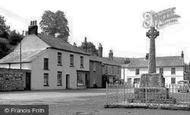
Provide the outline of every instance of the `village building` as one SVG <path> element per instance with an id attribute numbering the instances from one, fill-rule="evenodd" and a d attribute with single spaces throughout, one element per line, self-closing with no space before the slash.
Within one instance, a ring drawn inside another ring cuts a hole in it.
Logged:
<path id="1" fill-rule="evenodd" d="M 178 81 L 183 80 L 185 79 L 184 74 L 184 64 L 185 66 L 184 60 L 184 56 L 183 51 L 181 55 L 182 56 L 170 56 L 160 57 L 156 57 L 156 73 L 161 73 L 165 79 L 165 84 L 177 84 Z M 116 58 L 114 59 L 123 63 L 122 65 L 121 78 L 125 79 L 125 82 L 132 85 L 133 86 L 138 86 L 140 82 L 140 78 L 142 74 L 147 73 L 148 73 L 148 56 L 144 57 L 146 58 L 121 58 Z"/>
<path id="2" fill-rule="evenodd" d="M 121 65 L 112 59 L 104 57 L 92 56 L 90 56 L 90 73 L 89 80 L 90 82 L 89 87 L 97 87 L 106 88 L 106 82 L 109 83 L 113 83 L 118 80 L 118 81 L 121 80 Z"/>
<path id="3" fill-rule="evenodd" d="M 29 25 L 28 35 L 26 35 L 19 45 L 15 48 L 15 50 L 0 60 L 0 68 L 2 68 L 30 70 L 30 74 L 29 81 L 27 85 L 28 86 L 30 90 L 36 90 L 57 89 L 65 89 L 69 88 L 70 89 L 85 88 L 88 83 L 87 82 L 87 78 L 89 74 L 89 54 L 74 46 L 64 41 L 63 39 L 43 34 L 38 34 L 38 28 L 37 23 L 36 21 L 32 21 L 30 27 Z"/>
<path id="4" fill-rule="evenodd" d="M 116 81 L 121 79 L 121 67 L 120 63 L 117 62 L 113 60 L 113 52 L 114 51 L 110 50 L 109 55 L 109 57 L 103 57 L 103 47 L 100 43 L 97 50 L 96 49 L 91 42 L 87 42 L 87 38 L 85 36 L 85 39 L 80 48 L 84 51 L 90 54 L 89 61 L 90 59 L 89 66 L 89 75 L 87 79 L 88 83 L 87 87 L 92 88 L 97 88 L 95 87 L 101 88 L 105 88 L 106 86 L 106 82 L 112 83 Z"/>

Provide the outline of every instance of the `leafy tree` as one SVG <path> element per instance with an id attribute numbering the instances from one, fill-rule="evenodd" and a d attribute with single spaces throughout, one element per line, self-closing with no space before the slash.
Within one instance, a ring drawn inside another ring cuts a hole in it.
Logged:
<path id="1" fill-rule="evenodd" d="M 48 10 L 46 11 L 45 11 L 42 17 L 42 20 L 40 22 L 40 26 L 43 32 L 49 34 L 47 35 L 51 35 L 59 38 L 63 38 L 66 42 L 68 41 L 69 31 L 68 22 L 65 16 L 64 12 L 57 10 L 59 11 L 53 12 Z"/>
<path id="2" fill-rule="evenodd" d="M 13 50 L 18 43 L 22 40 L 24 36 L 22 35 L 18 32 L 16 32 L 16 30 L 11 31 L 10 28 L 10 26 L 6 25 L 6 21 L 4 17 L 0 15 L 0 59 L 5 56 Z"/>
<path id="3" fill-rule="evenodd" d="M 0 15 L 0 37 L 8 39 L 8 34 L 10 30 L 9 31 L 10 27 L 6 25 L 6 21 L 4 17 Z"/>
<path id="4" fill-rule="evenodd" d="M 6 23 L 6 21 L 4 17 L 0 15 L 0 58 L 1 58 L 8 54 L 9 48 L 9 43 L 8 39 L 9 35 L 8 33 L 10 30 L 9 29 L 10 27 L 6 25 L 5 21 Z"/>
<path id="5" fill-rule="evenodd" d="M 15 31 L 17 30 L 14 30 L 10 32 L 9 37 L 9 41 L 10 45 L 16 45 L 25 37 L 23 35 L 18 32 Z"/>

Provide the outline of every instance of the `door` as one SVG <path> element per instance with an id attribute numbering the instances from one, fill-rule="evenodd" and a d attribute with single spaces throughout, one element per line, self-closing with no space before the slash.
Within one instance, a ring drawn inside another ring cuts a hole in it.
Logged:
<path id="1" fill-rule="evenodd" d="M 85 73 L 85 84 L 88 89 L 89 85 L 88 75 L 89 74 Z"/>
<path id="2" fill-rule="evenodd" d="M 107 76 L 106 75 L 102 75 L 102 88 L 106 88 L 106 82 L 109 83 L 107 79 Z"/>
<path id="3" fill-rule="evenodd" d="M 66 74 L 66 89 L 69 89 L 70 87 L 70 75 L 68 74 Z"/>
<path id="4" fill-rule="evenodd" d="M 26 80 L 25 78 L 26 82 L 25 80 L 26 85 L 25 90 L 31 90 L 31 73 L 30 72 L 26 72 Z"/>

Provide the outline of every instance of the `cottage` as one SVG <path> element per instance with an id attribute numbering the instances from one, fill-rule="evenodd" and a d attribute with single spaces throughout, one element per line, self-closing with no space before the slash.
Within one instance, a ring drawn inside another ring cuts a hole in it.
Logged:
<path id="1" fill-rule="evenodd" d="M 56 89 L 61 89 L 74 88 L 72 89 L 80 88 L 84 88 L 88 84 L 86 80 L 88 75 L 89 75 L 89 54 L 70 44 L 65 42 L 63 39 L 43 34 L 38 34 L 38 28 L 37 23 L 36 21 L 32 21 L 30 26 L 29 27 L 28 34 L 15 49 L 15 50 L 0 60 L 0 68 L 24 69 L 31 70 L 30 85 L 31 90 L 35 90 Z"/>
<path id="2" fill-rule="evenodd" d="M 181 56 L 170 56 L 160 57 L 156 57 L 156 71 L 157 73 L 161 73 L 165 79 L 165 83 L 168 84 L 177 84 L 178 81 L 183 80 L 184 80 L 184 57 L 183 52 Z M 125 78 L 125 81 L 132 85 L 138 85 L 140 81 L 141 74 L 146 73 L 148 73 L 148 57 L 144 58 L 128 58 L 128 63 L 122 65 L 122 78 Z"/>

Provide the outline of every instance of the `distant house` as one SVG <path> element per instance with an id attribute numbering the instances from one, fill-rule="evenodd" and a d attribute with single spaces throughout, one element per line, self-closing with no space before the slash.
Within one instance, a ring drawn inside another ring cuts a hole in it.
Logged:
<path id="1" fill-rule="evenodd" d="M 89 87 L 100 87 L 105 88 L 106 86 L 106 82 L 113 83 L 117 80 L 120 80 L 121 78 L 121 65 L 115 61 L 111 59 L 103 57 L 91 56 L 90 57 L 90 69 L 89 82 L 89 84 L 90 82 Z"/>
<path id="2" fill-rule="evenodd" d="M 81 47 L 80 48 L 84 51 L 90 54 L 89 61 L 90 59 L 89 65 L 89 75 L 87 79 L 88 83 L 87 87 L 91 88 L 94 87 L 105 88 L 106 86 L 106 82 L 112 82 L 112 83 L 116 81 L 121 79 L 121 67 L 120 63 L 117 62 L 113 60 L 113 52 L 114 51 L 110 50 L 109 57 L 103 57 L 103 48 L 101 44 L 100 43 L 97 50 L 94 45 L 90 42 L 87 42 L 87 38 L 85 38 L 84 42 L 83 42 Z"/>
<path id="3" fill-rule="evenodd" d="M 31 75 L 30 81 L 27 86 L 29 86 L 31 90 L 35 90 L 56 89 L 64 89 L 71 88 L 75 89 L 77 88 L 86 87 L 87 83 L 86 79 L 89 74 L 89 54 L 76 47 L 71 45 L 72 44 L 66 43 L 63 39 L 59 38 L 56 38 L 52 36 L 42 34 L 38 34 L 37 29 L 38 31 L 38 26 L 37 26 L 35 21 L 32 21 L 31 25 L 29 27 L 28 34 L 15 49 L 14 51 L 0 60 L 0 68 L 24 69 L 31 70 L 30 77 Z M 20 49 L 20 45 L 21 45 L 21 50 Z M 20 54 L 20 50 L 21 51 L 21 55 Z"/>
<path id="4" fill-rule="evenodd" d="M 183 54 L 180 56 L 170 56 L 160 57 L 156 57 L 156 73 L 160 73 L 164 76 L 165 80 L 165 84 L 176 84 L 178 81 L 183 80 L 184 80 L 184 58 Z M 124 64 L 124 59 L 122 60 L 121 57 L 119 61 L 122 61 L 123 61 L 121 74 L 122 78 L 125 78 L 125 81 L 132 85 L 134 85 L 139 84 L 140 80 L 141 74 L 146 73 L 148 73 L 148 61 L 147 57 L 145 58 L 126 58 L 127 62 L 127 63 Z M 118 58 L 117 59 L 118 61 Z"/>

